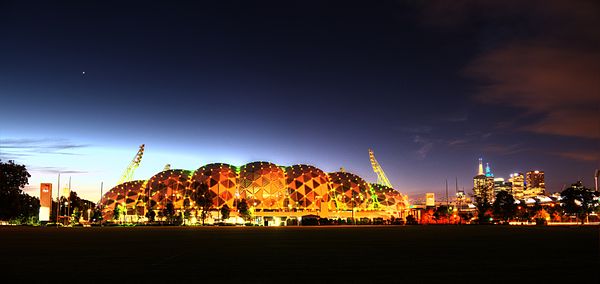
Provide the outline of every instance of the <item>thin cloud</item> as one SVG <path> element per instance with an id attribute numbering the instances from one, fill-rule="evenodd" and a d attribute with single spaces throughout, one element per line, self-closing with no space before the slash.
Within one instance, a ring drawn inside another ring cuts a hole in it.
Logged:
<path id="1" fill-rule="evenodd" d="M 528 149 L 519 144 L 512 144 L 508 145 L 498 144 L 488 144 L 483 147 L 482 151 L 489 154 L 504 155 L 510 155 L 526 151 L 528 151 Z"/>
<path id="2" fill-rule="evenodd" d="M 413 142 L 414 142 L 421 146 L 419 148 L 415 153 L 416 154 L 418 159 L 422 160 L 426 158 L 430 151 L 433 149 L 434 143 L 432 140 L 424 138 L 418 135 L 414 137 Z"/>
<path id="3" fill-rule="evenodd" d="M 472 75 L 490 82 L 480 89 L 477 100 L 487 104 L 503 104 L 518 108 L 540 117 L 537 121 L 523 126 L 520 130 L 538 133 L 589 138 L 599 138 L 598 130 L 600 98 L 597 94 L 600 90 L 600 82 L 597 77 L 600 72 L 600 53 L 596 52 L 585 53 L 577 50 L 561 49 L 530 45 L 513 45 L 493 51 L 477 59 L 468 71 Z"/>
<path id="4" fill-rule="evenodd" d="M 456 113 L 452 115 L 442 118 L 443 121 L 452 122 L 463 122 L 468 121 L 469 117 L 468 113 L 464 112 L 465 113 Z"/>
<path id="5" fill-rule="evenodd" d="M 580 161 L 590 162 L 593 161 L 598 161 L 599 159 L 597 154 L 596 153 L 584 152 L 558 152 L 552 154 L 557 155 L 564 158 Z"/>
<path id="6" fill-rule="evenodd" d="M 66 174 L 85 174 L 89 173 L 87 171 L 75 170 L 66 168 L 58 167 L 36 167 L 34 166 L 30 168 L 30 171 L 33 172 L 44 174 L 59 174 L 57 173 Z"/>
<path id="7" fill-rule="evenodd" d="M 91 145 L 73 143 L 66 139 L 60 138 L 45 138 L 41 139 L 19 138 L 10 138 L 6 139 L 0 139 L 0 150 L 3 154 L 3 155 L 16 157 L 21 156 L 26 156 L 34 154 L 48 154 L 71 155 L 80 155 L 80 154 L 67 151 L 69 150 L 74 150 L 88 147 Z"/>
<path id="8" fill-rule="evenodd" d="M 600 30 L 593 28 L 600 25 L 600 19 L 595 12 L 600 6 L 592 1 L 574 1 L 567 3 L 563 1 L 546 1 L 538 5 L 508 1 L 512 5 L 504 6 L 496 5 L 496 9 L 514 11 L 527 11 L 526 18 L 534 24 L 528 25 L 531 30 L 526 37 L 508 37 L 482 53 L 469 64 L 465 71 L 468 76 L 478 79 L 482 82 L 475 99 L 481 103 L 503 105 L 519 109 L 525 115 L 516 130 L 544 134 L 596 139 L 600 138 L 600 95 L 600 81 L 597 76 L 600 72 L 600 50 L 594 47 L 600 46 Z"/>
<path id="9" fill-rule="evenodd" d="M 427 126 L 421 125 L 422 126 L 416 125 L 418 126 L 412 126 L 402 127 L 396 128 L 400 131 L 408 133 L 419 134 L 426 134 L 431 133 L 433 129 L 432 128 L 431 126 Z"/>

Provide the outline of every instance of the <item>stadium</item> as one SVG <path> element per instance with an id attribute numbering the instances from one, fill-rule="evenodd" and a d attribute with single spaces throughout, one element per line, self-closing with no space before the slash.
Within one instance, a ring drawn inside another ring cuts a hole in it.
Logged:
<path id="1" fill-rule="evenodd" d="M 372 220 L 376 218 L 386 220 L 405 217 L 409 206 L 407 197 L 391 187 L 379 183 L 370 184 L 357 175 L 343 171 L 327 173 L 316 167 L 309 165 L 280 166 L 269 162 L 252 162 L 239 167 L 222 163 L 207 164 L 193 171 L 178 169 L 166 169 L 156 174 L 147 180 L 136 180 L 123 182 L 111 189 L 103 195 L 99 203 L 104 220 L 139 222 L 147 221 L 148 212 L 159 220 L 164 220 L 166 210 L 170 210 L 171 214 L 186 218 L 185 222 L 196 223 L 201 211 L 209 212 L 207 218 L 209 223 L 217 222 L 236 223 L 243 222 L 238 207 L 243 201 L 251 214 L 250 222 L 267 225 L 282 224 L 308 217 L 346 220 L 359 218 Z M 230 209 L 230 218 L 222 219 L 219 212 L 225 205 Z M 117 205 L 122 211 L 121 216 L 114 216 Z M 203 205 L 197 204 L 199 193 L 202 197 Z M 138 163 L 140 158 L 133 159 Z"/>

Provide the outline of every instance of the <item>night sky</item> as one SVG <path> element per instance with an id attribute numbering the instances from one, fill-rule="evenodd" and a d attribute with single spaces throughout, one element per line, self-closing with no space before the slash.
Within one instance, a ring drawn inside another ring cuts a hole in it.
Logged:
<path id="1" fill-rule="evenodd" d="M 454 178 L 470 194 L 479 156 L 489 163 L 495 175 L 506 178 L 514 171 L 545 170 L 548 191 L 553 192 L 580 179 L 592 187 L 594 170 L 600 165 L 600 5 L 591 1 L 452 1 L 296 1 L 214 1 L 210 3 L 138 1 L 80 1 L 62 2 L 0 1 L 0 159 L 26 164 L 32 175 L 28 192 L 37 196 L 40 182 L 56 182 L 58 171 L 62 172 L 62 183 L 72 175 L 73 188 L 83 197 L 98 201 L 101 180 L 105 191 L 113 187 L 141 144 L 146 143 L 146 152 L 135 178 L 148 179 L 169 163 L 172 167 L 193 170 L 210 162 L 225 162 L 239 166 L 259 159 L 283 165 L 307 163 L 332 173 L 342 167 L 372 182 L 376 181 L 366 151 L 371 147 L 396 189 L 418 200 L 424 192 L 443 192 L 446 177 L 454 190 Z"/>

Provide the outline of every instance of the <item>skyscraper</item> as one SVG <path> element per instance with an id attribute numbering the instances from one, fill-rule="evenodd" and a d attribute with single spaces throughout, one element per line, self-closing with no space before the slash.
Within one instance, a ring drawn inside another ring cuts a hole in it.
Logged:
<path id="1" fill-rule="evenodd" d="M 544 195 L 545 191 L 544 171 L 534 170 L 536 171 L 528 171 L 526 174 L 525 186 L 526 186 L 524 193 L 524 197 L 534 197 L 540 195 Z"/>
<path id="2" fill-rule="evenodd" d="M 494 199 L 494 191 L 493 189 L 494 185 L 494 181 L 493 176 L 489 168 L 489 163 L 486 167 L 486 171 L 491 176 L 487 176 L 484 172 L 483 167 L 483 163 L 481 158 L 479 158 L 478 173 L 473 179 L 474 186 L 473 189 L 475 200 L 477 202 L 486 202 L 491 203 Z"/>
<path id="3" fill-rule="evenodd" d="M 508 192 L 510 195 L 512 191 L 512 185 L 511 183 L 504 180 L 504 178 L 494 178 L 494 196 L 496 196 L 499 192 L 504 191 Z"/>
<path id="4" fill-rule="evenodd" d="M 515 199 L 523 199 L 524 195 L 524 175 L 521 173 L 512 173 L 514 174 L 510 174 L 509 182 L 511 183 L 512 194 Z"/>

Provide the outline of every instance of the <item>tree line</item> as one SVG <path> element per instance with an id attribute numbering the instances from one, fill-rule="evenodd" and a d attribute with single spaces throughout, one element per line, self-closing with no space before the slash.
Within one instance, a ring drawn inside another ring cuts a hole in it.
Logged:
<path id="1" fill-rule="evenodd" d="M 24 187 L 29 184 L 29 179 L 31 176 L 24 165 L 17 164 L 12 160 L 6 162 L 0 161 L 0 220 L 7 221 L 12 224 L 35 224 L 39 223 L 39 213 L 40 203 L 39 198 L 31 196 L 23 191 Z M 100 216 L 100 212 L 96 210 L 94 202 L 83 199 L 78 196 L 73 190 L 68 198 L 63 196 L 60 199 L 61 210 L 58 213 L 59 203 L 55 200 L 52 201 L 52 207 L 50 213 L 50 219 L 53 223 L 57 221 L 57 213 L 63 219 L 59 220 L 65 223 L 78 223 L 80 219 L 92 221 Z"/>
<path id="2" fill-rule="evenodd" d="M 562 191 L 558 202 L 554 202 L 547 204 L 540 203 L 538 199 L 534 204 L 525 204 L 517 203 L 513 196 L 508 191 L 501 191 L 497 193 L 493 202 L 491 202 L 487 199 L 487 195 L 483 195 L 475 200 L 476 208 L 475 212 L 457 210 L 451 206 L 440 206 L 434 209 L 429 209 L 421 216 L 421 223 L 459 223 L 473 221 L 480 224 L 497 223 L 506 223 L 510 221 L 523 222 L 528 222 L 532 221 L 545 225 L 548 221 L 561 222 L 577 221 L 583 224 L 591 213 L 600 213 L 600 205 L 598 201 L 599 193 L 591 189 L 584 186 L 580 180 Z"/>

